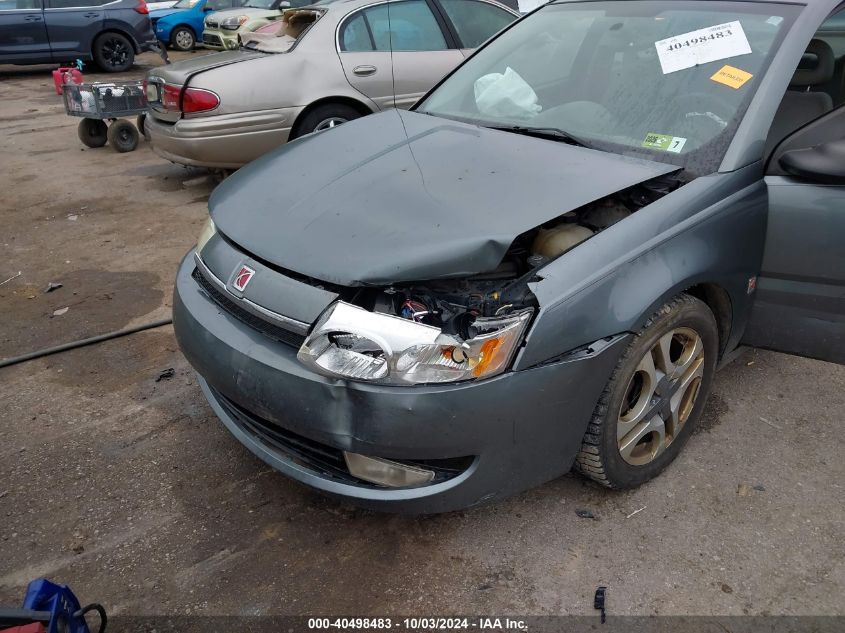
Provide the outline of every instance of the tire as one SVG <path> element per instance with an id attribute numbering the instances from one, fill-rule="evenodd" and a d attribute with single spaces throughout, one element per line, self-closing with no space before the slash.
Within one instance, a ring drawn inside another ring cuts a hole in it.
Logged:
<path id="1" fill-rule="evenodd" d="M 104 121 L 96 119 L 83 118 L 78 125 L 78 136 L 82 143 L 91 148 L 96 148 L 103 147 L 106 143 L 108 139 L 108 128 Z"/>
<path id="2" fill-rule="evenodd" d="M 301 120 L 296 123 L 291 139 L 292 140 L 311 133 L 324 130 L 361 117 L 362 115 L 359 111 L 349 105 L 338 103 L 328 103 L 317 107 L 306 114 Z"/>
<path id="3" fill-rule="evenodd" d="M 194 31 L 190 28 L 186 26 L 180 26 L 172 31 L 170 41 L 171 46 L 176 50 L 185 51 L 190 51 L 196 46 L 196 37 Z"/>
<path id="4" fill-rule="evenodd" d="M 147 142 L 151 139 L 149 134 L 145 128 L 145 124 L 147 116 L 145 113 L 142 113 L 137 116 L 136 122 L 136 126 L 138 130 Z"/>
<path id="5" fill-rule="evenodd" d="M 130 122 L 122 119 L 118 119 L 108 127 L 108 140 L 113 149 L 120 153 L 124 153 L 134 151 L 138 145 L 140 136 L 136 127 Z"/>
<path id="6" fill-rule="evenodd" d="M 95 40 L 92 52 L 96 64 L 103 70 L 107 72 L 123 72 L 131 68 L 134 62 L 134 46 L 127 37 L 119 33 L 113 32 L 108 32 L 100 35 Z"/>
<path id="7" fill-rule="evenodd" d="M 683 293 L 657 311 L 634 338 L 621 358 L 600 398 L 576 459 L 575 469 L 583 475 L 609 488 L 624 489 L 636 487 L 655 477 L 678 455 L 699 421 L 714 376 L 719 346 L 717 324 L 711 311 L 704 302 Z"/>

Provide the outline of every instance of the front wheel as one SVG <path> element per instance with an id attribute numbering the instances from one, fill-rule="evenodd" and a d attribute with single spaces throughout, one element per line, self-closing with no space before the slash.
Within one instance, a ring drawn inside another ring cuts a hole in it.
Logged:
<path id="1" fill-rule="evenodd" d="M 109 32 L 101 35 L 95 40 L 92 52 L 95 61 L 100 68 L 107 72 L 123 72 L 131 68 L 134 62 L 134 47 L 127 37 L 119 33 Z"/>
<path id="2" fill-rule="evenodd" d="M 362 116 L 360 112 L 351 106 L 339 103 L 328 103 L 315 108 L 305 115 L 296 125 L 292 135 L 291 140 L 310 133 L 327 130 Z"/>
<path id="3" fill-rule="evenodd" d="M 676 457 L 698 423 L 714 376 L 718 349 L 718 333 L 714 316 L 706 304 L 690 295 L 680 295 L 657 311 L 634 338 L 619 362 L 598 403 L 576 460 L 575 469 L 606 487 L 622 489 L 635 487 L 655 477 Z"/>
<path id="4" fill-rule="evenodd" d="M 182 26 L 182 27 L 175 28 L 171 35 L 171 45 L 176 49 L 182 51 L 189 51 L 194 48 L 196 41 L 194 33 L 190 28 Z"/>

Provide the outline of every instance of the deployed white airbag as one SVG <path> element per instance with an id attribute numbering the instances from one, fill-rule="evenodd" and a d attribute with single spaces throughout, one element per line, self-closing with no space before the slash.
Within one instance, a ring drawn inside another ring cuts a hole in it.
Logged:
<path id="1" fill-rule="evenodd" d="M 483 76 L 476 80 L 474 87 L 475 99 L 480 114 L 497 117 L 518 117 L 523 118 L 533 116 L 540 112 L 542 108 L 538 103 L 537 95 L 531 86 L 515 71 L 508 66 L 504 73 L 491 73 Z"/>

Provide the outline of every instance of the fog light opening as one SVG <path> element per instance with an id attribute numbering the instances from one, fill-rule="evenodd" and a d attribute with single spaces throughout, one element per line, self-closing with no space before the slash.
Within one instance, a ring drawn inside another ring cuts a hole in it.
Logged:
<path id="1" fill-rule="evenodd" d="M 365 456 L 360 454 L 344 452 L 344 457 L 350 474 L 365 481 L 386 487 L 399 488 L 420 486 L 431 482 L 435 476 L 434 471 L 416 467 L 385 459 Z"/>

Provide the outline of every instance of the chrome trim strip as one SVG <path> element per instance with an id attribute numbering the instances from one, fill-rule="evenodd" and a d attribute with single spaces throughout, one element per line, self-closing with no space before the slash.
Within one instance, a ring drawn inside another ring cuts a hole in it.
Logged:
<path id="1" fill-rule="evenodd" d="M 302 322 L 269 310 L 245 298 L 236 296 L 229 291 L 225 283 L 214 274 L 203 261 L 198 253 L 194 253 L 194 260 L 201 273 L 207 280 L 218 288 L 226 297 L 242 306 L 243 308 L 257 316 L 263 318 L 280 327 L 303 336 L 307 335 L 310 328 L 310 324 Z"/>

